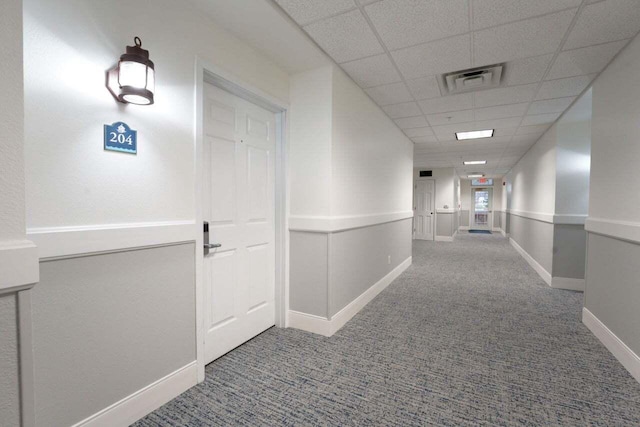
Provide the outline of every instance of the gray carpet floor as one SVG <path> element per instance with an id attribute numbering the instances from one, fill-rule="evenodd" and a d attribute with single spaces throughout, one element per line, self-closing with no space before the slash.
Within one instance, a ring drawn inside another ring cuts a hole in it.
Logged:
<path id="1" fill-rule="evenodd" d="M 335 426 L 493 425 L 640 426 L 640 386 L 580 321 L 583 293 L 550 289 L 500 235 L 460 235 L 452 243 L 415 242 L 411 267 L 330 339 L 297 330 L 272 328 L 207 367 L 205 382 L 191 389 L 135 424 L 139 426 L 278 426 L 282 425 Z"/>

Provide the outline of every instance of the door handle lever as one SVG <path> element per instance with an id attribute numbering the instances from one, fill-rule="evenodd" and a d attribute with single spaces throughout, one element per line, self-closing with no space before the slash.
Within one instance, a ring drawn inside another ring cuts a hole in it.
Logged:
<path id="1" fill-rule="evenodd" d="M 205 243 L 204 246 L 204 248 L 209 249 L 213 249 L 221 247 L 222 245 L 218 243 L 211 244 L 207 243 Z"/>

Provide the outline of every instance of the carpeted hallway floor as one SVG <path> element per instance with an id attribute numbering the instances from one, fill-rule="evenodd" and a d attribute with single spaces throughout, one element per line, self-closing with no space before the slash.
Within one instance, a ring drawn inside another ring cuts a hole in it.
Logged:
<path id="1" fill-rule="evenodd" d="M 640 386 L 581 323 L 582 293 L 550 289 L 501 236 L 462 234 L 452 243 L 414 242 L 413 265 L 333 337 L 327 338 L 292 329 L 271 329 L 206 367 L 206 380 L 135 424 L 139 426 L 192 426 L 369 425 L 400 426 L 429 425 L 491 425 L 640 426 Z"/>

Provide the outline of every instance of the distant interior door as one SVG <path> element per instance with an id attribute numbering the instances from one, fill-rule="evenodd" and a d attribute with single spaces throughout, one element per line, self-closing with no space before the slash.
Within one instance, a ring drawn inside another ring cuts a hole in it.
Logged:
<path id="1" fill-rule="evenodd" d="M 434 218 L 435 196 L 435 180 L 418 180 L 414 187 L 414 239 L 425 240 L 434 240 Z"/>
<path id="2" fill-rule="evenodd" d="M 492 188 L 472 188 L 472 220 L 471 229 L 482 230 L 491 230 L 492 218 Z"/>
<path id="3" fill-rule="evenodd" d="M 210 251 L 204 260 L 203 280 L 205 292 L 205 355 L 207 364 L 275 324 L 275 206 L 274 202 L 275 148 L 275 114 L 210 84 L 206 84 L 204 100 L 203 193 L 203 220 L 209 222 L 209 243 L 219 243 L 222 247 Z"/>

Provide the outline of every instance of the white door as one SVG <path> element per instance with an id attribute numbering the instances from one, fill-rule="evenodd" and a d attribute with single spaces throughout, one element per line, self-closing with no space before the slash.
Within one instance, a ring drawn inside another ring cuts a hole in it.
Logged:
<path id="1" fill-rule="evenodd" d="M 492 218 L 492 188 L 472 188 L 472 223 L 470 229 L 481 230 L 491 230 Z"/>
<path id="2" fill-rule="evenodd" d="M 274 185 L 275 163 L 275 114 L 212 85 L 206 84 L 204 100 L 203 199 L 203 220 L 209 222 L 209 243 L 219 243 L 221 247 L 210 251 L 204 260 L 203 280 L 205 291 L 205 355 L 207 364 L 275 324 L 275 248 L 275 226 Z"/>
<path id="3" fill-rule="evenodd" d="M 434 240 L 434 217 L 435 195 L 435 180 L 418 180 L 414 187 L 414 239 L 427 240 Z"/>

